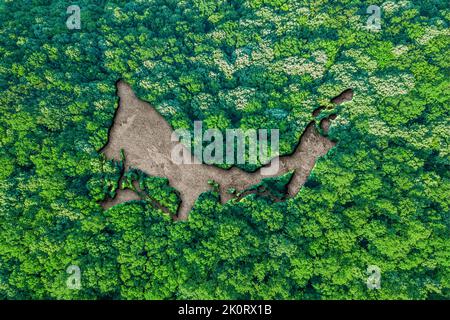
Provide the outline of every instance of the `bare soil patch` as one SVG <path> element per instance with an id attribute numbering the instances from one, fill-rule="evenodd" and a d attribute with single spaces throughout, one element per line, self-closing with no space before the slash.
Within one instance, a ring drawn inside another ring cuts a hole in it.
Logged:
<path id="1" fill-rule="evenodd" d="M 177 143 L 170 141 L 173 129 L 157 111 L 147 103 L 137 98 L 130 86 L 120 80 L 117 84 L 117 90 L 119 98 L 119 106 L 116 112 L 113 125 L 110 130 L 108 143 L 101 151 L 110 159 L 120 160 L 120 152 L 123 148 L 125 155 L 125 170 L 131 167 L 138 168 L 149 175 L 169 178 L 169 184 L 179 192 L 182 201 L 178 211 L 178 219 L 185 220 L 198 197 L 201 193 L 211 190 L 208 180 L 213 180 L 218 183 L 222 204 L 236 197 L 226 191 L 232 188 L 241 191 L 259 183 L 261 179 L 271 177 L 261 174 L 261 169 L 254 172 L 246 172 L 236 167 L 227 170 L 205 164 L 174 164 L 171 159 L 171 151 Z M 288 196 L 295 196 L 306 181 L 318 158 L 326 154 L 336 143 L 322 136 L 315 127 L 314 122 L 311 122 L 303 134 L 294 152 L 290 155 L 280 157 L 280 169 L 275 176 L 279 176 L 290 171 L 295 171 L 288 187 Z M 137 194 L 129 190 L 119 190 L 117 195 L 114 199 L 105 201 L 102 205 L 106 209 L 119 203 L 140 198 Z M 325 134 L 329 128 L 322 127 Z"/>

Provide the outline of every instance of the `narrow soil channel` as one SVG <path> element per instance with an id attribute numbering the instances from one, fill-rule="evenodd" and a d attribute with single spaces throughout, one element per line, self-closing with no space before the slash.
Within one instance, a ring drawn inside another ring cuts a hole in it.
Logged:
<path id="1" fill-rule="evenodd" d="M 251 173 L 247 172 L 235 167 L 228 170 L 205 164 L 174 164 L 171 159 L 171 150 L 179 143 L 170 141 L 173 129 L 159 113 L 147 103 L 137 98 L 129 85 L 120 80 L 117 84 L 117 90 L 119 98 L 119 106 L 116 112 L 113 125 L 110 130 L 108 143 L 101 151 L 109 159 L 121 160 L 120 152 L 123 148 L 126 157 L 125 162 L 125 170 L 131 167 L 139 169 L 151 176 L 167 177 L 169 184 L 179 192 L 182 201 L 178 210 L 178 219 L 183 220 L 187 219 L 188 214 L 201 193 L 211 190 L 208 180 L 213 180 L 218 183 L 222 204 L 228 201 L 235 196 L 226 192 L 231 188 L 241 191 L 259 183 L 263 179 L 271 176 L 261 174 L 261 169 Z M 292 155 L 279 157 L 279 169 L 275 176 L 279 176 L 290 171 L 295 171 L 288 187 L 288 193 L 290 197 L 295 196 L 306 181 L 318 158 L 325 155 L 335 144 L 318 132 L 312 121 L 301 137 L 298 145 Z M 118 195 L 114 198 L 101 203 L 105 209 L 122 202 L 139 199 L 135 193 L 129 190 L 118 190 Z M 331 101 L 336 103 L 340 103 L 351 100 L 353 91 L 348 90 Z M 326 135 L 330 119 L 322 120 L 322 129 Z"/>

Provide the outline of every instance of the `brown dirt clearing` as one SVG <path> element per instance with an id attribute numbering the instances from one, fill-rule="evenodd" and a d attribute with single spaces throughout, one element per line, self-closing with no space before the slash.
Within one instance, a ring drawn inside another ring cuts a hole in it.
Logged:
<path id="1" fill-rule="evenodd" d="M 116 112 L 113 125 L 110 130 L 108 144 L 100 151 L 110 159 L 121 160 L 120 152 L 123 148 L 125 155 L 125 170 L 131 167 L 139 169 L 149 175 L 169 178 L 169 184 L 179 192 L 182 201 L 178 210 L 178 219 L 185 220 L 198 197 L 204 192 L 211 190 L 208 180 L 213 180 L 218 183 L 222 204 L 232 199 L 234 195 L 227 192 L 228 188 L 234 188 L 239 191 L 245 190 L 261 181 L 261 179 L 271 177 L 261 174 L 261 168 L 254 172 L 246 172 L 236 167 L 227 170 L 205 164 L 174 164 L 171 159 L 171 151 L 177 143 L 170 141 L 173 129 L 157 111 L 147 103 L 137 98 L 130 86 L 123 81 L 119 81 L 116 86 L 119 98 L 119 106 Z M 279 157 L 279 170 L 275 176 L 279 176 L 290 171 L 294 170 L 294 174 L 288 186 L 288 196 L 292 197 L 296 195 L 309 176 L 318 158 L 325 155 L 336 143 L 323 136 L 316 129 L 314 122 L 311 122 L 303 133 L 295 150 L 291 155 Z M 137 194 L 130 190 L 119 190 L 116 198 L 103 201 L 102 206 L 107 209 L 116 204 L 131 200 L 136 200 L 140 198 Z M 348 90 L 331 101 L 337 104 L 351 99 L 353 94 L 352 90 Z M 327 133 L 330 119 L 321 122 L 323 133 Z"/>

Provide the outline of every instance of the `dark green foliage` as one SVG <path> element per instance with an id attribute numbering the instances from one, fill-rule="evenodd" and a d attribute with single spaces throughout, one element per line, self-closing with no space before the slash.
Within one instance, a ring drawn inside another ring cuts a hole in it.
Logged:
<path id="1" fill-rule="evenodd" d="M 129 189 L 135 191 L 140 196 L 142 200 L 145 200 L 167 213 L 174 215 L 176 214 L 178 206 L 180 202 L 177 191 L 174 188 L 170 187 L 168 179 L 157 177 L 152 177 L 137 169 L 131 169 L 124 174 L 121 183 L 121 189 Z"/>
<path id="2" fill-rule="evenodd" d="M 289 172 L 280 176 L 269 178 L 265 178 L 261 180 L 261 182 L 253 186 L 246 190 L 244 190 L 237 194 L 238 197 L 247 196 L 245 195 L 253 193 L 266 196 L 270 198 L 271 200 L 280 201 L 286 197 L 287 193 L 287 187 L 293 175 L 293 172 Z"/>

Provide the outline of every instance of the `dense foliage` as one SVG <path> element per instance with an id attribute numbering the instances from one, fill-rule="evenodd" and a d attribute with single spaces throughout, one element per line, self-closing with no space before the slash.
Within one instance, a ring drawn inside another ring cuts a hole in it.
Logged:
<path id="1" fill-rule="evenodd" d="M 319 1 L 283 0 L 143 0 L 75 1 L 81 8 L 81 31 L 66 28 L 67 0 L 0 0 L 0 298 L 102 298 L 125 299 L 223 298 L 330 299 L 450 299 L 450 159 L 449 9 L 447 0 L 385 2 L 382 6 L 382 30 L 376 31 L 366 29 L 368 2 L 355 0 Z M 290 152 L 311 119 L 311 111 L 349 87 L 355 91 L 354 99 L 330 110 L 339 114 L 329 133 L 339 144 L 318 163 L 307 183 L 294 199 L 276 203 L 267 198 L 249 195 L 236 204 L 221 205 L 214 190 L 201 196 L 186 222 L 175 222 L 152 202 L 163 202 L 173 211 L 179 200 L 166 182 L 133 172 L 126 179 L 137 179 L 152 201 L 132 201 L 104 211 L 98 202 L 116 192 L 122 164 L 105 160 L 98 152 L 105 143 L 117 103 L 114 83 L 121 78 L 131 84 L 139 97 L 151 103 L 177 128 L 192 128 L 193 120 L 203 120 L 210 128 L 280 128 L 282 153 Z M 72 290 L 66 286 L 68 265 L 79 265 L 82 275 L 82 290 Z M 381 267 L 381 290 L 369 290 L 366 285 L 368 264 Z"/>

